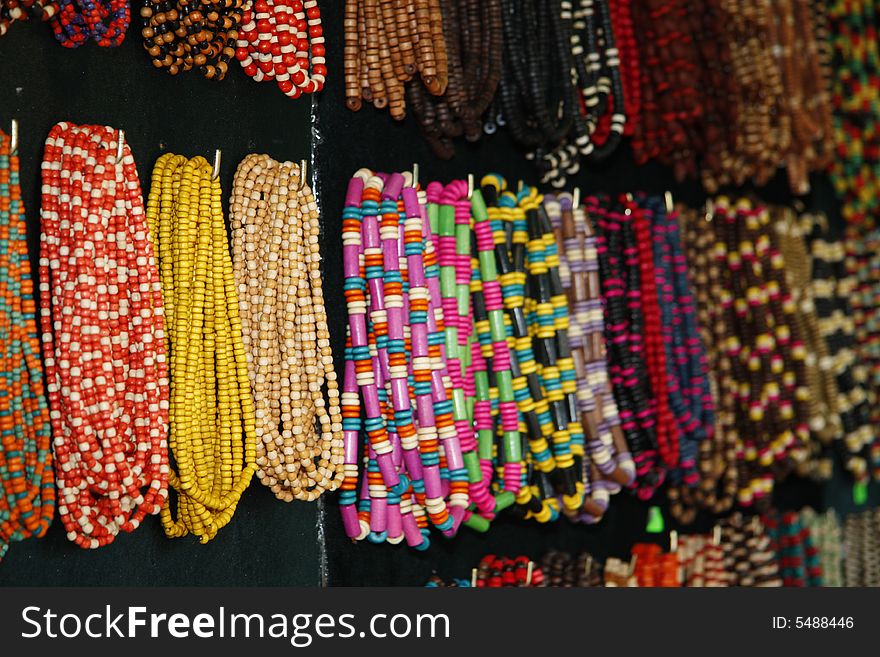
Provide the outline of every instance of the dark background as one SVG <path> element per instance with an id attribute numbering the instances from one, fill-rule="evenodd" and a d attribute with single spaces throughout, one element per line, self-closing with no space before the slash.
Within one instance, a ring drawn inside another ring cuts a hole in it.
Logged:
<path id="1" fill-rule="evenodd" d="M 322 247 L 330 328 L 339 366 L 345 328 L 340 232 L 345 189 L 351 174 L 363 166 L 382 171 L 406 170 L 418 161 L 421 181 L 453 179 L 497 171 L 512 181 L 534 182 L 532 168 L 503 131 L 474 145 L 460 143 L 454 160 L 439 162 L 424 142 L 413 117 L 399 124 L 367 105 L 357 114 L 345 109 L 342 73 L 342 1 L 322 2 L 329 74 L 328 85 L 311 108 L 309 99 L 289 100 L 272 84 L 255 84 L 234 64 L 223 83 L 211 83 L 192 73 L 171 77 L 153 69 L 141 47 L 135 24 L 120 49 L 103 49 L 91 44 L 71 52 L 55 43 L 47 26 L 35 23 L 15 24 L 0 42 L 0 125 L 7 126 L 12 117 L 20 120 L 20 152 L 32 260 L 36 263 L 39 227 L 39 166 L 44 138 L 54 122 L 102 123 L 125 129 L 145 188 L 154 160 L 164 151 L 212 158 L 215 148 L 223 151 L 221 174 L 225 190 L 229 190 L 235 166 L 248 152 L 266 152 L 278 159 L 299 160 L 309 156 L 310 142 L 322 215 Z M 445 578 L 466 576 L 485 553 L 540 557 L 548 548 L 592 552 L 597 558 L 627 554 L 633 541 L 666 539 L 644 534 L 648 506 L 625 493 L 617 494 L 603 523 L 589 527 L 560 522 L 545 527 L 499 519 L 485 536 L 466 529 L 452 541 L 432 534 L 432 548 L 420 554 L 403 546 L 352 544 L 344 535 L 334 496 L 317 504 L 283 504 L 256 482 L 246 492 L 231 524 L 205 547 L 192 538 L 166 540 L 155 517 L 133 534 L 119 537 L 113 545 L 90 553 L 69 544 L 58 521 L 44 540 L 13 544 L 0 566 L 0 585 L 368 585 L 422 585 L 434 571 Z M 636 168 L 626 144 L 596 171 L 584 171 L 569 183 L 585 192 L 671 191 L 676 199 L 699 205 L 706 199 L 698 184 L 675 185 L 671 171 L 656 164 Z M 826 488 L 792 480 L 778 487 L 776 502 L 785 508 L 832 505 L 843 511 L 852 509 L 851 484 L 840 475 Z M 815 177 L 812 196 L 802 199 L 807 207 L 824 210 L 836 219 L 837 207 L 826 179 Z M 791 201 L 783 174 L 756 194 L 773 203 Z M 706 531 L 712 519 L 700 518 L 694 528 Z M 880 502 L 880 491 L 873 485 L 870 502 Z"/>

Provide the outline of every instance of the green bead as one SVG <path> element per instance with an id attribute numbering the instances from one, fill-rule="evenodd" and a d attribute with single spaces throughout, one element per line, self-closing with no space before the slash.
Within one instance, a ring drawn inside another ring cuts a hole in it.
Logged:
<path id="1" fill-rule="evenodd" d="M 488 219 L 488 214 L 486 206 L 480 190 L 475 189 L 472 195 L 471 202 L 471 211 L 475 221 L 484 221 Z"/>

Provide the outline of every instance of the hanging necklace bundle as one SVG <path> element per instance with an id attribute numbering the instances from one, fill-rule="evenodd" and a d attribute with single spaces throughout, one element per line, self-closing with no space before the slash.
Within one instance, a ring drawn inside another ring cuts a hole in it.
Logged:
<path id="1" fill-rule="evenodd" d="M 583 0 L 561 3 L 557 6 L 547 0 L 503 0 L 503 14 L 505 59 L 500 90 L 501 105 L 506 123 L 514 139 L 531 152 L 528 157 L 536 162 L 543 181 L 558 187 L 564 186 L 566 175 L 574 175 L 579 170 L 581 157 L 592 162 L 602 161 L 615 149 L 623 133 L 626 121 L 618 50 L 615 46 L 611 15 L 607 0 Z"/>
<path id="2" fill-rule="evenodd" d="M 867 392 L 871 424 L 875 435 L 880 425 L 880 358 L 880 304 L 876 303 L 880 295 L 880 229 L 874 228 L 868 231 L 859 231 L 855 226 L 848 226 L 845 238 L 847 273 L 856 281 L 851 293 L 852 319 L 854 325 L 856 361 L 861 365 L 853 370 L 857 383 L 863 386 Z M 871 452 L 873 478 L 880 476 L 880 451 L 876 440 Z"/>
<path id="3" fill-rule="evenodd" d="M 593 587 L 599 587 L 603 585 L 602 563 L 587 552 L 576 555 L 555 551 L 549 551 L 541 561 L 541 570 L 545 576 L 546 585 L 550 587 L 580 588 Z"/>
<path id="4" fill-rule="evenodd" d="M 714 402 L 709 385 L 706 353 L 700 336 L 693 296 L 679 228 L 679 218 L 672 205 L 671 194 L 664 197 L 649 197 L 644 203 L 650 215 L 654 258 L 653 262 L 661 320 L 660 325 L 666 361 L 669 407 L 680 435 L 680 455 L 678 464 L 672 471 L 672 479 L 668 491 L 674 507 L 682 497 L 690 496 L 699 482 L 698 453 L 702 442 L 712 439 L 714 430 Z M 686 515 L 682 507 L 672 511 L 683 523 L 693 519 L 693 513 Z"/>
<path id="5" fill-rule="evenodd" d="M 0 37 L 4 36 L 13 22 L 27 20 L 32 17 L 47 21 L 57 14 L 59 8 L 58 3 L 53 0 L 0 0 Z"/>
<path id="6" fill-rule="evenodd" d="M 729 575 L 724 569 L 724 552 L 720 542 L 720 532 L 716 531 L 711 535 L 682 535 L 678 540 L 677 554 L 682 573 L 681 578 L 682 586 L 700 588 L 722 588 L 728 586 Z"/>
<path id="7" fill-rule="evenodd" d="M 469 474 L 454 419 L 454 400 L 448 396 L 452 386 L 442 348 L 445 330 L 437 257 L 430 234 L 424 202 L 409 175 L 379 176 L 361 169 L 349 183 L 343 222 L 344 275 L 349 318 L 343 398 L 346 479 L 340 504 L 348 537 L 395 544 L 405 539 L 410 547 L 427 549 L 429 524 L 451 537 L 468 515 L 469 491 L 475 472 Z M 363 479 L 360 502 L 355 508 L 360 445 L 361 399 L 364 411 L 363 426 L 369 439 L 365 447 L 366 475 Z"/>
<path id="8" fill-rule="evenodd" d="M 843 530 L 844 583 L 846 587 L 880 587 L 880 526 L 880 510 L 875 508 L 851 514 L 845 520 Z"/>
<path id="9" fill-rule="evenodd" d="M 621 430 L 618 409 L 609 383 L 603 333 L 604 321 L 602 310 L 595 236 L 581 206 L 574 207 L 571 195 L 545 196 L 544 207 L 555 228 L 559 255 L 560 281 L 568 296 L 572 356 L 576 379 L 577 412 L 586 435 L 590 466 L 589 477 L 584 477 L 590 486 L 589 496 L 602 512 L 598 515 L 586 513 L 580 517 L 587 522 L 599 521 L 607 506 L 609 495 L 618 492 L 622 486 L 631 485 L 635 479 L 635 466 Z"/>
<path id="10" fill-rule="evenodd" d="M 234 57 L 236 42 L 245 12 L 251 7 L 251 0 L 228 0 L 222 4 L 204 0 L 193 2 L 186 0 L 142 0 L 140 14 L 142 25 L 141 33 L 144 48 L 150 57 L 154 67 L 165 71 L 172 75 L 195 69 L 208 79 L 221 81 L 228 72 L 230 60 Z"/>
<path id="11" fill-rule="evenodd" d="M 843 580 L 841 530 L 838 517 L 832 508 L 820 514 L 807 507 L 802 510 L 800 514 L 801 520 L 809 530 L 814 545 L 818 553 L 818 560 L 822 575 L 822 587 L 843 587 Z"/>
<path id="12" fill-rule="evenodd" d="M 713 220 L 706 225 L 715 231 L 716 241 L 714 256 L 721 271 L 721 294 L 718 318 L 724 322 L 727 335 L 721 345 L 731 363 L 733 390 L 719 389 L 719 395 L 734 395 L 737 407 L 733 421 L 738 423 L 737 433 L 744 443 L 740 466 L 739 503 L 748 505 L 768 496 L 772 490 L 774 475 L 783 476 L 792 466 L 806 459 L 809 433 L 806 405 L 808 394 L 804 364 L 805 350 L 793 318 L 794 310 L 784 273 L 786 264 L 774 241 L 767 208 L 742 200 L 732 207 L 725 198 L 716 200 Z"/>
<path id="13" fill-rule="evenodd" d="M 24 209 L 21 197 L 18 156 L 10 135 L 0 132 L 0 291 L 0 380 L 0 480 L 3 495 L 0 499 L 0 560 L 11 542 L 44 535 L 52 520 L 55 504 L 49 413 L 45 395 L 30 265 L 26 242 Z"/>
<path id="14" fill-rule="evenodd" d="M 67 48 L 76 48 L 92 40 L 102 47 L 118 47 L 124 39 L 130 20 L 130 7 L 129 0 L 58 0 L 58 11 L 51 19 L 53 33 L 60 44 Z"/>
<path id="15" fill-rule="evenodd" d="M 730 575 L 729 586 L 736 587 L 782 587 L 782 582 L 777 561 L 771 545 L 771 541 L 758 517 L 754 516 L 746 521 L 739 512 L 721 522 L 721 543 L 724 554 L 724 570 Z"/>
<path id="16" fill-rule="evenodd" d="M 342 477 L 343 445 L 338 386 L 332 360 L 320 272 L 318 211 L 312 192 L 301 178 L 304 173 L 294 164 L 276 162 L 267 156 L 249 155 L 236 170 L 230 208 L 233 256 L 242 326 L 242 336 L 247 356 L 256 417 L 257 476 L 282 500 L 312 500 L 338 487 Z M 328 402 L 322 392 L 326 381 Z"/>
<path id="17" fill-rule="evenodd" d="M 167 497 L 168 466 L 167 445 L 168 386 L 161 287 L 148 231 L 135 163 L 127 144 L 120 149 L 117 132 L 111 128 L 57 123 L 50 132 L 44 153 L 41 219 L 40 309 L 47 388 L 51 413 L 59 514 L 69 539 L 82 547 L 94 548 L 111 543 L 119 532 L 132 532 L 147 515 L 158 514 Z"/>
<path id="18" fill-rule="evenodd" d="M 611 205 L 590 197 L 587 201 L 587 211 L 595 222 L 598 236 L 597 247 L 605 312 L 605 335 L 608 352 L 609 373 L 620 414 L 622 428 L 636 465 L 636 490 L 640 498 L 649 499 L 665 478 L 665 469 L 659 455 L 656 429 L 655 410 L 652 406 L 653 393 L 646 363 L 644 342 L 645 324 L 642 308 L 642 280 L 638 242 L 634 228 L 632 203 L 619 203 Z"/>
<path id="19" fill-rule="evenodd" d="M 407 84 L 407 101 L 416 114 L 425 137 L 435 154 L 442 159 L 450 159 L 454 154 L 453 139 L 462 136 L 470 143 L 478 140 L 483 130 L 482 118 L 492 101 L 501 77 L 502 50 L 501 0 L 487 0 L 479 3 L 468 0 L 442 0 L 441 7 L 447 59 L 448 83 L 445 92 L 439 95 L 433 94 L 416 79 Z"/>
<path id="20" fill-rule="evenodd" d="M 650 159 L 656 159 L 673 167 L 675 176 L 679 180 L 695 173 L 693 136 L 696 132 L 696 125 L 703 111 L 698 84 L 697 48 L 689 28 L 692 17 L 685 0 L 673 0 L 666 2 L 633 2 L 632 14 L 639 40 L 640 66 L 642 81 L 642 113 L 632 143 L 636 162 L 641 165 Z"/>
<path id="21" fill-rule="evenodd" d="M 231 520 L 240 498 L 256 470 L 255 412 L 250 389 L 235 282 L 222 210 L 220 185 L 210 164 L 203 157 L 189 158 L 166 153 L 155 164 L 146 212 L 150 235 L 156 250 L 167 319 L 167 347 L 171 357 L 170 450 L 177 469 L 169 473 L 169 482 L 176 492 L 176 519 L 168 499 L 161 511 L 162 524 L 168 537 L 180 537 L 192 532 L 204 544 Z"/>
<path id="22" fill-rule="evenodd" d="M 715 405 L 715 426 L 711 439 L 701 442 L 699 450 L 700 484 L 696 491 L 681 491 L 680 499 L 673 498 L 671 508 L 672 514 L 689 513 L 688 507 L 704 508 L 715 514 L 721 514 L 732 508 L 738 488 L 737 454 L 741 453 L 742 446 L 735 420 L 737 410 L 733 394 L 721 395 L 720 390 L 734 390 L 733 365 L 724 347 L 727 336 L 724 324 L 718 318 L 720 310 L 719 299 L 725 294 L 721 263 L 713 255 L 716 243 L 710 212 L 702 213 L 678 206 L 682 223 L 688 266 L 694 286 L 698 323 L 706 350 L 708 366 L 707 378 Z"/>
<path id="23" fill-rule="evenodd" d="M 767 531 L 779 565 L 780 576 L 785 587 L 814 587 L 823 586 L 823 576 L 818 551 L 814 543 L 810 530 L 803 522 L 798 513 L 791 511 L 782 513 L 774 510 L 761 516 L 761 521 Z"/>
<path id="24" fill-rule="evenodd" d="M 353 0 L 345 3 L 344 69 L 346 105 L 351 111 L 359 111 L 364 100 L 379 109 L 388 108 L 393 119 L 398 120 L 404 119 L 406 106 L 404 85 L 418 75 L 430 95 L 441 95 L 446 90 L 448 79 L 448 64 L 440 0 Z"/>
<path id="25" fill-rule="evenodd" d="M 874 31 L 877 20 L 876 7 L 873 2 L 854 2 L 850 0 L 834 0 L 826 5 L 835 65 L 832 84 L 834 145 L 835 155 L 828 172 L 842 205 L 841 212 L 847 222 L 868 227 L 876 225 L 880 205 L 878 191 L 880 187 L 880 129 L 876 116 L 880 115 L 880 96 L 876 91 L 880 81 L 880 51 Z"/>
<path id="26" fill-rule="evenodd" d="M 246 73 L 257 82 L 275 80 L 280 90 L 288 96 L 294 98 L 322 90 L 326 79 L 325 50 L 320 10 L 316 0 L 256 0 L 252 6 L 245 6 L 237 41 L 235 55 Z"/>

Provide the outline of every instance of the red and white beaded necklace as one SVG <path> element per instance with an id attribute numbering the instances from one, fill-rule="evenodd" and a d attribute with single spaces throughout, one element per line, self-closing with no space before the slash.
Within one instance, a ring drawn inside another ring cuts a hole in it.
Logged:
<path id="1" fill-rule="evenodd" d="M 258 82 L 274 79 L 283 93 L 292 98 L 319 91 L 323 88 L 326 76 L 325 51 L 320 11 L 316 0 L 256 0 L 253 6 L 245 11 L 237 42 L 236 57 L 248 75 Z"/>
<path id="2" fill-rule="evenodd" d="M 145 516 L 158 513 L 167 495 L 168 378 L 165 351 L 163 306 L 160 285 L 145 218 L 141 190 L 133 157 L 127 145 L 120 148 L 117 131 L 107 127 L 55 124 L 46 142 L 42 172 L 40 285 L 41 325 L 53 435 L 59 513 L 70 540 L 87 549 L 110 544 L 118 533 L 134 531 Z"/>

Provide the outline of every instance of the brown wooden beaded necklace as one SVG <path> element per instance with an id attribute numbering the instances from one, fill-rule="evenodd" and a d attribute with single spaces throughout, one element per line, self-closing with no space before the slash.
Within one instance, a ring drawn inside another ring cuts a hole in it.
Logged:
<path id="1" fill-rule="evenodd" d="M 348 0 L 345 4 L 344 27 L 344 69 L 346 104 L 353 111 L 359 110 L 365 100 L 380 109 L 388 108 L 393 119 L 401 120 L 406 116 L 406 106 L 404 85 L 418 73 L 425 88 L 432 95 L 441 95 L 447 88 L 448 63 L 443 32 L 443 19 L 439 0 Z"/>
<path id="2" fill-rule="evenodd" d="M 315 501 L 323 492 L 335 490 L 342 483 L 344 458 L 339 389 L 334 369 L 321 282 L 317 204 L 310 188 L 300 179 L 304 172 L 291 162 L 278 163 L 267 155 L 248 155 L 237 169 L 230 204 L 230 217 L 235 278 L 238 289 L 243 339 L 255 405 L 258 478 L 282 501 Z M 322 391 L 326 384 L 327 400 Z"/>
<path id="3" fill-rule="evenodd" d="M 450 159 L 454 153 L 453 139 L 462 136 L 469 142 L 477 141 L 482 133 L 482 117 L 492 102 L 501 77 L 502 63 L 501 0 L 442 0 L 441 4 L 448 65 L 448 82 L 446 90 L 442 95 L 432 95 L 423 83 L 413 79 L 407 86 L 407 99 L 419 120 L 423 134 L 437 156 L 443 159 Z"/>
<path id="4" fill-rule="evenodd" d="M 228 70 L 229 63 L 235 54 L 236 39 L 245 9 L 251 6 L 251 0 L 225 0 L 221 3 L 203 0 L 142 0 L 141 15 L 143 44 L 155 67 L 173 75 L 196 68 L 205 78 L 222 81 Z"/>

